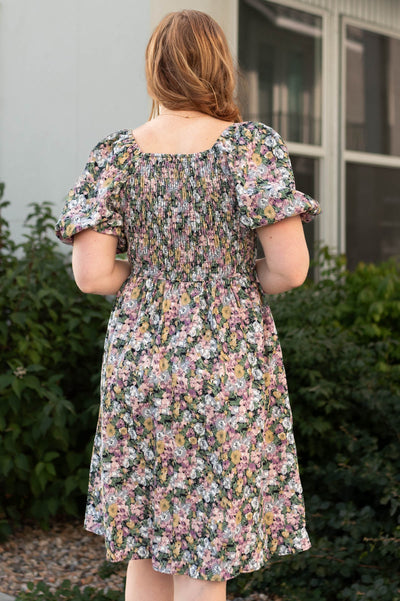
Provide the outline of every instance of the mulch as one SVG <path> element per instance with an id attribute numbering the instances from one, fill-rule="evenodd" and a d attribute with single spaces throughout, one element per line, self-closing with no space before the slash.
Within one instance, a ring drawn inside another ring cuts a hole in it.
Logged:
<path id="1" fill-rule="evenodd" d="M 85 531 L 80 521 L 70 519 L 66 522 L 58 521 L 51 524 L 49 530 L 43 530 L 33 524 L 25 524 L 17 528 L 5 542 L 0 543 L 0 592 L 16 597 L 18 593 L 28 590 L 27 586 L 29 582 L 37 583 L 43 580 L 53 593 L 65 579 L 82 590 L 87 586 L 106 592 L 110 590 L 124 590 L 126 563 L 116 564 L 106 563 L 103 538 Z M 253 593 L 244 599 L 231 594 L 226 595 L 228 601 L 280 601 L 263 593 Z M 110 566 L 114 572 L 105 578 L 100 576 L 99 571 L 104 573 Z"/>

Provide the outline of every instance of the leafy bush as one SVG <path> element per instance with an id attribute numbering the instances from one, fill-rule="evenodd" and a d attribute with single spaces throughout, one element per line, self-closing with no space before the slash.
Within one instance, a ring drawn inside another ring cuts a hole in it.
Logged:
<path id="1" fill-rule="evenodd" d="M 110 304 L 103 297 L 81 294 L 71 277 L 70 256 L 61 252 L 54 234 L 54 220 L 49 203 L 32 205 L 32 211 L 27 220 L 27 233 L 23 242 L 17 245 L 12 241 L 7 223 L 4 219 L 0 220 L 0 429 L 0 525 L 4 534 L 10 521 L 18 522 L 22 516 L 33 518 L 45 524 L 50 516 L 62 513 L 80 515 L 87 490 L 89 462 L 98 409 L 99 374 L 103 341 Z M 0 209 L 9 203 L 1 202 Z"/>
<path id="2" fill-rule="evenodd" d="M 360 264 L 353 273 L 346 271 L 343 258 L 331 259 L 325 255 L 325 268 L 321 281 L 269 299 L 283 347 L 308 517 L 309 531 L 313 546 L 309 551 L 289 558 L 276 558 L 268 567 L 248 576 L 242 576 L 234 582 L 238 590 L 266 589 L 280 594 L 290 601 L 334 601 L 368 599 L 394 601 L 399 599 L 400 574 L 399 480 L 400 468 L 399 440 L 400 424 L 400 270 L 395 260 L 377 265 Z"/>

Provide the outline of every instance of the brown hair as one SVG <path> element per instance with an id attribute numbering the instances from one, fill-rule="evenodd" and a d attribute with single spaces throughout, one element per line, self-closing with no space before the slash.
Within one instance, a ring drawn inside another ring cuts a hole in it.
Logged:
<path id="1" fill-rule="evenodd" d="M 241 122 L 241 114 L 234 98 L 235 82 L 235 71 L 227 40 L 222 29 L 215 20 L 205 13 L 194 10 L 183 10 L 170 13 L 164 17 L 152 34 L 146 49 L 146 74 L 148 91 L 153 100 L 151 118 L 158 114 L 160 104 L 171 110 L 195 110 L 228 121 Z"/>

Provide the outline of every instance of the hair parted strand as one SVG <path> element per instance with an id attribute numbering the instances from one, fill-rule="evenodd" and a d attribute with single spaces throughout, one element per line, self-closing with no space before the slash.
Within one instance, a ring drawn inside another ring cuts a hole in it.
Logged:
<path id="1" fill-rule="evenodd" d="M 235 92 L 236 76 L 232 58 L 224 32 L 215 20 L 205 13 L 194 10 L 183 10 L 170 13 L 164 17 L 152 34 L 146 49 L 146 75 L 148 91 L 153 101 L 151 118 L 158 115 L 160 104 L 171 110 L 195 110 L 226 121 L 241 122 L 241 114 L 234 97 Z"/>

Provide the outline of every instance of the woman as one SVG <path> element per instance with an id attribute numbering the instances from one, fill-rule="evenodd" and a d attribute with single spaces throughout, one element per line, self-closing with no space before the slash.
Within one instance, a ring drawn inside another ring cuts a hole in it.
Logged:
<path id="1" fill-rule="evenodd" d="M 233 65 L 224 33 L 213 19 L 200 11 L 185 10 L 167 15 L 152 34 L 146 53 L 146 75 L 153 108 L 151 120 L 134 130 L 122 130 L 105 138 L 93 149 L 83 174 L 69 195 L 56 229 L 59 238 L 73 245 L 73 271 L 78 286 L 84 293 L 117 294 L 106 336 L 102 373 L 100 413 L 93 451 L 85 523 L 87 530 L 104 536 L 108 561 L 129 560 L 126 587 L 127 601 L 219 601 L 226 598 L 226 581 L 240 573 L 261 569 L 273 554 L 283 555 L 307 549 L 311 545 L 305 528 L 304 508 L 281 351 L 269 307 L 261 304 L 261 293 L 276 294 L 303 284 L 310 262 L 301 224 L 319 213 L 319 203 L 296 190 L 286 147 L 277 132 L 262 123 L 243 122 L 233 98 L 235 81 Z M 266 256 L 256 261 L 256 233 Z M 116 254 L 128 251 L 128 260 L 116 260 Z"/>

